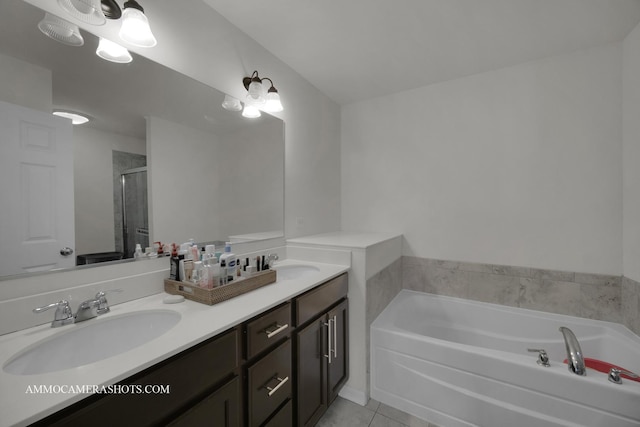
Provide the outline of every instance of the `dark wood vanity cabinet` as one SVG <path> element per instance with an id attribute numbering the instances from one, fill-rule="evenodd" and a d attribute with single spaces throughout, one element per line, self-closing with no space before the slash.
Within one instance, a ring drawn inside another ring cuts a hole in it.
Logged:
<path id="1" fill-rule="evenodd" d="M 294 334 L 296 385 L 295 426 L 314 426 L 336 397 L 340 388 L 348 378 L 348 320 L 347 275 L 342 275 L 296 299 L 297 317 L 302 322 Z"/>
<path id="2" fill-rule="evenodd" d="M 169 394 L 115 394 L 93 395 L 36 423 L 37 426 L 114 426 L 118 425 L 187 427 L 194 426 L 235 427 L 269 427 L 314 426 L 331 403 L 348 375 L 348 322 L 347 277 L 346 273 L 231 329 L 120 382 L 119 385 L 170 385 Z"/>
<path id="3" fill-rule="evenodd" d="M 114 387 L 120 387 L 121 393 L 105 394 L 95 394 L 36 423 L 39 426 L 99 426 L 110 427 L 119 425 L 154 426 L 171 424 L 177 426 L 193 425 L 187 420 L 224 420 L 224 422 L 209 424 L 219 426 L 240 426 L 242 422 L 241 388 L 239 383 L 241 342 L 239 327 L 223 333 L 153 366 L 118 383 Z M 152 386 L 169 386 L 168 393 L 154 394 L 139 393 L 139 387 Z"/>

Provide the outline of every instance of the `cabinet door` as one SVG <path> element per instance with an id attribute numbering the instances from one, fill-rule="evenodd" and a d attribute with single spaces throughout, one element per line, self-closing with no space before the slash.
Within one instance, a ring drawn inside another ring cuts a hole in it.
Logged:
<path id="1" fill-rule="evenodd" d="M 241 409 L 240 382 L 238 376 L 209 396 L 168 425 L 171 427 L 214 426 L 219 427 L 240 427 L 241 423 Z"/>
<path id="2" fill-rule="evenodd" d="M 325 355 L 327 326 L 325 326 L 325 317 L 323 316 L 298 332 L 295 341 L 295 351 L 297 362 L 297 386 L 296 417 L 298 426 L 313 426 L 320 418 L 327 408 L 326 371 L 326 359 Z"/>
<path id="3" fill-rule="evenodd" d="M 332 354 L 331 361 L 328 365 L 328 393 L 329 405 L 337 396 L 340 388 L 348 378 L 348 300 L 345 299 L 340 305 L 328 312 L 328 326 L 333 329 L 329 335 L 332 341 L 328 347 Z"/>

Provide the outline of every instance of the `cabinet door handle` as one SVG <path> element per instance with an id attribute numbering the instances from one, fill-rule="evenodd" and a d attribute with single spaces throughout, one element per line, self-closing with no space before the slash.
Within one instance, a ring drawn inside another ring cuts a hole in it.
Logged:
<path id="1" fill-rule="evenodd" d="M 329 318 L 328 323 L 324 323 L 325 326 L 327 326 L 328 333 L 328 337 L 327 341 L 328 345 L 328 354 L 324 355 L 324 356 L 328 358 L 328 363 L 331 364 L 332 362 L 332 357 L 334 353 L 334 350 L 332 350 L 332 323 L 333 319 Z"/>
<path id="2" fill-rule="evenodd" d="M 333 338 L 334 342 L 332 351 L 333 351 L 334 358 L 338 358 L 337 351 L 338 342 L 337 337 L 337 315 L 333 315 Z"/>
<path id="3" fill-rule="evenodd" d="M 280 325 L 279 326 L 276 322 L 275 324 L 266 329 L 261 332 L 264 332 L 267 336 L 267 338 L 271 338 L 274 336 L 287 329 L 289 326 L 288 324 Z M 277 329 L 269 329 L 272 328 L 274 327 Z"/>
<path id="4" fill-rule="evenodd" d="M 272 388 L 267 386 L 266 388 L 269 392 L 268 391 L 268 396 L 270 397 L 281 387 L 289 380 L 289 377 L 281 378 L 276 376 L 276 377 L 272 378 L 275 379 L 279 381 L 277 385 L 276 386 Z"/>

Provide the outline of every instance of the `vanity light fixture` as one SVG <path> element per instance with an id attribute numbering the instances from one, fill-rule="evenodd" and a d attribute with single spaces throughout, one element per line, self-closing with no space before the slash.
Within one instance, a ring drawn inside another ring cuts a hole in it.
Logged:
<path id="1" fill-rule="evenodd" d="M 81 46 L 84 44 L 84 40 L 79 30 L 78 26 L 49 13 L 45 13 L 45 17 L 38 23 L 38 27 L 41 32 L 51 38 L 57 41 L 70 46 Z"/>
<path id="2" fill-rule="evenodd" d="M 225 97 L 222 106 L 225 110 L 232 111 L 239 111 L 243 108 L 240 100 L 230 95 L 226 94 L 225 95 Z"/>
<path id="3" fill-rule="evenodd" d="M 71 120 L 73 125 L 78 125 L 86 123 L 91 119 L 89 117 L 83 114 L 71 111 L 58 110 L 54 110 L 52 114 L 61 117 L 66 118 Z"/>
<path id="4" fill-rule="evenodd" d="M 142 47 L 151 47 L 156 46 L 157 42 L 150 28 L 148 20 L 144 13 L 144 10 L 136 0 L 128 0 L 123 4 L 122 21 L 122 25 L 119 34 L 120 38 L 126 42 L 135 46 Z"/>
<path id="5" fill-rule="evenodd" d="M 94 25 L 103 25 L 107 22 L 102 10 L 101 0 L 58 0 L 58 4 L 67 12 L 75 18 L 81 21 Z"/>
<path id="6" fill-rule="evenodd" d="M 127 49 L 107 39 L 101 37 L 99 43 L 96 53 L 98 56 L 108 61 L 118 63 L 130 63 L 133 59 L 131 55 Z"/>
<path id="7" fill-rule="evenodd" d="M 258 108 L 260 108 L 267 112 L 278 112 L 283 111 L 283 108 L 278 91 L 275 87 L 272 80 L 268 77 L 260 78 L 257 70 L 252 73 L 252 76 L 243 78 L 243 84 L 247 92 L 247 104 L 251 104 Z M 270 88 L 265 92 L 263 81 L 268 80 L 270 84 Z"/>

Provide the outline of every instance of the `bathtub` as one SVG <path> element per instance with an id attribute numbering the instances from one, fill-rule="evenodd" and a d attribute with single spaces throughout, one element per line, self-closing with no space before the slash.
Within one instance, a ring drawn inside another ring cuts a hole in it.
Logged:
<path id="1" fill-rule="evenodd" d="M 640 374 L 640 339 L 622 325 L 404 290 L 402 290 L 371 325 L 371 398 L 443 427 L 473 426 L 492 427 L 530 427 L 565 426 L 623 427 L 640 426 L 640 383 L 624 379 L 620 386 L 608 381 L 607 374 L 587 368 L 587 377 L 572 374 L 563 362 L 567 354 L 559 326 L 567 326 L 575 333 L 585 356 L 618 365 Z M 546 349 L 552 366 L 544 367 L 537 364 L 537 354 L 528 352 L 529 348 Z"/>

